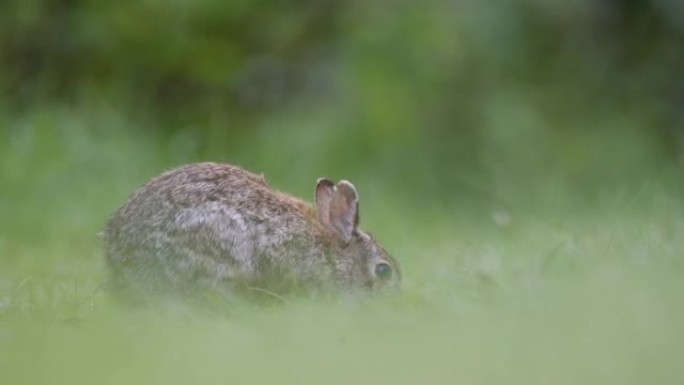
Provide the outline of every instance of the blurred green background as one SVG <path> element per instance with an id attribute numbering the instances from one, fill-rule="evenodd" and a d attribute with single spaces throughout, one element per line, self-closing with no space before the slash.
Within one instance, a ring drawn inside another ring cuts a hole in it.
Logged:
<path id="1" fill-rule="evenodd" d="M 149 0 L 4 0 L 0 5 L 0 384 L 332 383 L 603 384 L 682 384 L 684 305 L 682 166 L 684 155 L 684 5 L 677 0 L 361 1 L 317 0 L 285 1 Z M 319 176 L 353 180 L 360 192 L 362 221 L 402 264 L 404 288 L 397 297 L 359 301 L 334 300 L 263 308 L 243 303 L 229 303 L 221 317 L 180 308 L 147 311 L 121 308 L 100 289 L 106 273 L 97 236 L 108 217 L 131 191 L 154 175 L 178 164 L 202 160 L 232 162 L 264 175 L 278 188 L 309 199 Z"/>

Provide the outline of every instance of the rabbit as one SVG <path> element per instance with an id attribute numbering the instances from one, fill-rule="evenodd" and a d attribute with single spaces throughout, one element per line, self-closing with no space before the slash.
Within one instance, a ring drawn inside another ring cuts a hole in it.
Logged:
<path id="1" fill-rule="evenodd" d="M 311 292 L 319 290 L 375 292 L 382 288 L 399 286 L 401 278 L 398 264 L 372 236 L 359 228 L 358 195 L 353 184 L 345 180 L 335 183 L 326 178 L 317 179 L 315 190 L 315 207 L 304 201 L 272 188 L 262 175 L 257 175 L 234 165 L 206 162 L 184 165 L 158 175 L 133 193 L 108 221 L 103 232 L 104 253 L 114 287 L 141 295 L 152 293 L 188 293 L 200 289 L 216 289 L 232 293 L 258 291 L 280 296 L 295 292 Z"/>

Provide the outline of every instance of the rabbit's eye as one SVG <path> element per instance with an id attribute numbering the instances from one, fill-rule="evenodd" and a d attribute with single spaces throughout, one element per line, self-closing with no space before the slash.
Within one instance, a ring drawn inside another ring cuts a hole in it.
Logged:
<path id="1" fill-rule="evenodd" d="M 389 264 L 385 263 L 380 263 L 375 266 L 375 275 L 379 278 L 383 280 L 387 280 L 391 278 L 392 274 L 392 270 Z"/>

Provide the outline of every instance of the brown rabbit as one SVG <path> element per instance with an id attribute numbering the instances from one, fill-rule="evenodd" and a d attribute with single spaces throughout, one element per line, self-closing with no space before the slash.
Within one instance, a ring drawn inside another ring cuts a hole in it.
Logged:
<path id="1" fill-rule="evenodd" d="M 182 166 L 161 174 L 137 190 L 112 216 L 103 233 L 105 253 L 115 286 L 137 294 L 158 293 L 188 293 L 198 289 L 216 289 L 231 292 L 258 291 L 280 295 L 292 292 L 331 288 L 375 290 L 387 286 L 397 286 L 400 280 L 399 266 L 372 237 L 358 228 L 358 197 L 355 187 L 348 181 L 333 182 L 325 178 L 318 179 L 315 190 L 315 208 L 301 200 L 271 188 L 263 178 L 233 165 L 213 163 L 196 163 Z"/>

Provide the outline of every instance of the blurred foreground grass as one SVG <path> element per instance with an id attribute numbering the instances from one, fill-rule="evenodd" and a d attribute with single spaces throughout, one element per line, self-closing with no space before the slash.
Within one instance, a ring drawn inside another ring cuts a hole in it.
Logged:
<path id="1" fill-rule="evenodd" d="M 280 188 L 308 198 L 314 178 L 331 171 L 356 182 L 362 195 L 362 221 L 402 263 L 405 287 L 397 297 L 350 301 L 295 302 L 286 306 L 261 307 L 232 302 L 223 314 L 198 314 L 189 309 L 135 310 L 121 308 L 99 289 L 105 274 L 96 234 L 112 211 L 139 184 L 162 169 L 200 157 L 191 133 L 164 140 L 136 132 L 136 126 L 115 113 L 102 108 L 77 110 L 39 109 L 17 119 L 1 122 L 0 143 L 0 384 L 178 384 L 247 383 L 520 384 L 682 384 L 684 305 L 683 212 L 679 197 L 658 178 L 619 190 L 583 206 L 562 192 L 562 186 L 542 205 L 486 201 L 469 210 L 470 201 L 448 204 L 422 192 L 423 200 L 400 193 L 399 184 L 377 177 L 378 170 L 362 166 L 326 170 L 315 158 L 326 149 L 314 149 L 296 160 L 292 153 L 301 149 L 296 136 L 283 144 L 276 128 L 263 128 L 248 145 L 239 141 L 224 149 L 223 155 L 209 151 L 216 159 L 235 162 L 265 174 Z M 294 159 L 285 166 L 281 159 Z"/>

